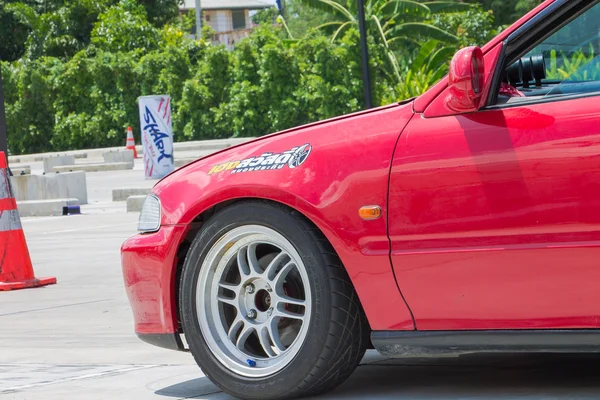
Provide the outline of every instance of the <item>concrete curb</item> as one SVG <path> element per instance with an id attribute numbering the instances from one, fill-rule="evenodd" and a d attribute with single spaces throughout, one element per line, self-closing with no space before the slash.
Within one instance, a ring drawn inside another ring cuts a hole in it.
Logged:
<path id="1" fill-rule="evenodd" d="M 86 164 L 66 165 L 53 167 L 54 172 L 72 172 L 79 171 L 90 172 L 107 171 L 128 170 L 133 169 L 134 164 L 129 162 L 119 162 L 115 163 L 108 163 Z"/>
<path id="2" fill-rule="evenodd" d="M 145 196 L 151 192 L 151 188 L 129 188 L 125 189 L 113 189 L 112 194 L 112 202 L 127 201 L 128 197 L 135 196 Z"/>
<path id="3" fill-rule="evenodd" d="M 58 216 L 63 215 L 63 207 L 68 206 L 76 206 L 81 204 L 77 198 L 70 198 L 68 199 L 35 200 L 27 201 L 18 201 L 17 205 L 20 217 L 47 216 Z"/>
<path id="4" fill-rule="evenodd" d="M 142 210 L 143 204 L 146 198 L 146 195 L 135 195 L 133 196 L 129 196 L 127 199 L 127 212 L 139 212 Z"/>

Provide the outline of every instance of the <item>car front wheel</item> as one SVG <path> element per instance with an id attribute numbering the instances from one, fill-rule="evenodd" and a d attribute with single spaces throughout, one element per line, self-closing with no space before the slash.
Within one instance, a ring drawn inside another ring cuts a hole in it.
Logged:
<path id="1" fill-rule="evenodd" d="M 192 353 L 207 377 L 226 392 L 239 398 L 256 399 L 273 399 L 297 397 L 322 393 L 340 384 L 353 372 L 364 354 L 368 329 L 356 294 L 338 257 L 320 232 L 296 212 L 264 202 L 238 203 L 217 213 L 206 222 L 196 237 L 185 260 L 180 295 L 184 332 Z"/>

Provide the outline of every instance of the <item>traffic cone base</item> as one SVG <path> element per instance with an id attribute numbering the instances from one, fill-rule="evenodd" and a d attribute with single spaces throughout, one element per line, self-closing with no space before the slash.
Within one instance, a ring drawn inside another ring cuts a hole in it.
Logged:
<path id="1" fill-rule="evenodd" d="M 4 291 L 37 287 L 56 283 L 56 278 L 51 277 L 47 278 L 35 278 L 29 253 L 17 208 L 16 201 L 13 196 L 7 171 L 7 165 L 4 152 L 0 152 L 0 291 Z"/>
<path id="2" fill-rule="evenodd" d="M 15 282 L 7 283 L 0 283 L 0 291 L 6 291 L 22 289 L 39 287 L 54 284 L 58 283 L 57 282 L 56 278 L 35 278 L 35 279 L 24 281 Z"/>
<path id="3" fill-rule="evenodd" d="M 128 127 L 127 132 L 126 146 L 126 150 L 132 150 L 134 154 L 134 158 L 138 158 L 137 150 L 136 149 L 135 140 L 133 135 L 133 131 L 131 127 Z"/>

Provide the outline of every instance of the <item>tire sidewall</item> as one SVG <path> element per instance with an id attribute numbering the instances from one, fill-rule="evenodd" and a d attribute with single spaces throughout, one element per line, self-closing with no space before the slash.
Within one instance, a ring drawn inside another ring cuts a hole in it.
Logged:
<path id="1" fill-rule="evenodd" d="M 234 395 L 247 398 L 262 398 L 282 394 L 300 385 L 318 361 L 323 352 L 330 322 L 331 304 L 329 280 L 325 263 L 318 247 L 307 228 L 287 212 L 266 204 L 254 203 L 235 205 L 211 217 L 197 235 L 185 260 L 180 288 L 181 312 L 185 334 L 190 350 L 205 373 L 212 381 Z M 196 303 L 196 292 L 199 273 L 207 254 L 216 242 L 226 233 L 233 229 L 245 225 L 260 225 L 273 229 L 285 237 L 299 253 L 306 269 L 311 290 L 312 310 L 306 338 L 295 358 L 283 369 L 268 377 L 254 378 L 237 375 L 221 364 L 209 348 L 200 329 Z"/>

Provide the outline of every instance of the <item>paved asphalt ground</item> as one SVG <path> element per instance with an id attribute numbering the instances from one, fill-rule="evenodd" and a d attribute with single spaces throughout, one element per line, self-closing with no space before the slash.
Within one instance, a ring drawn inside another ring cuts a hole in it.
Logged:
<path id="1" fill-rule="evenodd" d="M 110 203 L 110 189 L 119 187 L 148 186 L 153 182 L 143 181 L 138 164 L 135 171 L 88 173 L 88 182 L 91 204 L 84 207 L 84 216 L 27 218 L 23 222 L 37 276 L 57 276 L 59 284 L 43 288 L 0 293 L 0 399 L 47 400 L 124 400 L 229 399 L 202 374 L 188 354 L 159 349 L 138 341 L 133 332 L 132 319 L 121 276 L 119 247 L 126 238 L 135 233 L 137 214 L 127 214 L 123 203 Z M 517 356 L 475 356 L 429 360 L 386 360 L 370 351 L 352 377 L 338 389 L 322 398 L 331 399 L 600 399 L 600 356 L 541 355 Z"/>

